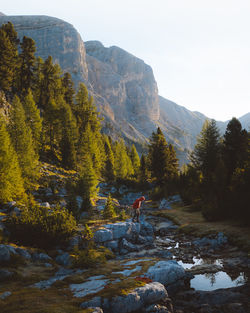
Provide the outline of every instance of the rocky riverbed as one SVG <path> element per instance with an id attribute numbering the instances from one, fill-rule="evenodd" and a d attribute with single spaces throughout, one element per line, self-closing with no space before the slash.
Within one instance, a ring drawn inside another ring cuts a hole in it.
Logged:
<path id="1" fill-rule="evenodd" d="M 28 280 L 23 286 L 29 290 L 40 290 L 45 292 L 56 289 L 68 293 L 66 295 L 74 298 L 79 308 L 88 312 L 126 313 L 130 312 L 187 313 L 215 313 L 219 312 L 232 313 L 245 313 L 250 312 L 250 258 L 248 254 L 231 245 L 226 236 L 222 233 L 212 234 L 208 237 L 198 238 L 191 234 L 187 235 L 180 232 L 179 227 L 169 220 L 152 213 L 157 210 L 170 210 L 173 203 L 180 201 L 179 197 L 173 197 L 159 203 L 148 202 L 144 207 L 140 223 L 133 223 L 130 219 L 124 222 L 112 223 L 101 225 L 95 231 L 94 240 L 97 245 L 107 247 L 115 254 L 115 258 L 94 269 L 72 268 L 72 250 L 75 245 L 81 246 L 81 239 L 78 235 L 72 239 L 68 247 L 61 247 L 54 251 L 44 251 L 7 244 L 0 244 L 0 261 L 2 265 L 0 272 L 0 305 L 4 312 L 8 312 L 7 301 L 16 295 L 17 282 L 21 280 Z M 131 203 L 139 194 L 128 191 L 125 187 L 118 192 L 122 195 L 121 204 Z M 2 218 L 16 209 L 14 203 L 12 209 L 2 211 Z M 104 202 L 107 190 L 102 189 L 102 202 Z M 18 262 L 15 267 L 9 265 L 13 260 Z M 61 198 L 66 198 L 65 192 L 61 193 Z M 32 275 L 32 279 L 27 279 L 27 275 Z"/>

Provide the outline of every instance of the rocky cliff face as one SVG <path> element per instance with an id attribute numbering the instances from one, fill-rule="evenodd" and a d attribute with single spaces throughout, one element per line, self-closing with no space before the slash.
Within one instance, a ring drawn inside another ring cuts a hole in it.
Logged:
<path id="1" fill-rule="evenodd" d="M 0 24 L 3 24 L 9 21 L 13 23 L 20 39 L 24 36 L 28 36 L 35 40 L 37 49 L 36 55 L 46 59 L 50 54 L 53 58 L 54 62 L 58 63 L 64 71 L 68 71 L 72 74 L 73 78 L 76 82 L 83 81 L 87 82 L 88 78 L 88 70 L 86 62 L 85 48 L 82 40 L 79 34 L 72 25 L 57 18 L 45 16 L 0 16 Z"/>
<path id="2" fill-rule="evenodd" d="M 136 139 L 144 141 L 151 133 L 155 128 L 155 124 L 159 119 L 159 114 L 158 91 L 156 82 L 151 67 L 138 58 L 115 46 L 107 48 L 97 41 L 85 42 L 87 57 L 87 61 L 89 73 L 89 82 L 95 92 L 105 98 L 106 107 L 110 107 L 107 112 L 112 121 L 118 123 L 124 136 L 132 140 Z M 100 101 L 97 96 L 97 102 Z"/>

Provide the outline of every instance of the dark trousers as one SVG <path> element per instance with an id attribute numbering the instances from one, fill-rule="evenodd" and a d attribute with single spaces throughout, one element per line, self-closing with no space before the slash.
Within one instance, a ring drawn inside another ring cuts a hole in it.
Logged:
<path id="1" fill-rule="evenodd" d="M 134 209 L 134 215 L 132 219 L 134 221 L 135 223 L 135 221 L 139 223 L 140 211 L 140 209 L 138 208 L 136 209 Z"/>

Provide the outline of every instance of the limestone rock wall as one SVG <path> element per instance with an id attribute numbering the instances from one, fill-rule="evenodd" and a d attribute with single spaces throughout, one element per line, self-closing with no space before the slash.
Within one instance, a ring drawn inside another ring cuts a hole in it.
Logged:
<path id="1" fill-rule="evenodd" d="M 88 56 L 87 61 L 89 69 L 89 80 L 95 91 L 105 96 L 116 116 L 120 118 L 121 115 L 130 122 L 136 122 L 141 124 L 141 119 L 149 119 L 153 121 L 158 121 L 159 117 L 158 88 L 151 67 L 139 59 L 120 48 L 113 46 L 106 49 L 99 41 L 88 41 L 90 42 L 85 42 L 86 52 Z"/>
<path id="2" fill-rule="evenodd" d="M 56 18 L 47 16 L 0 16 L 0 25 L 9 21 L 13 23 L 20 39 L 24 36 L 28 36 L 35 40 L 37 49 L 36 55 L 46 59 L 50 54 L 54 61 L 59 64 L 64 71 L 70 71 L 75 82 L 83 81 L 87 83 L 88 77 L 88 70 L 86 60 L 85 47 L 80 35 L 72 25 L 66 22 Z"/>

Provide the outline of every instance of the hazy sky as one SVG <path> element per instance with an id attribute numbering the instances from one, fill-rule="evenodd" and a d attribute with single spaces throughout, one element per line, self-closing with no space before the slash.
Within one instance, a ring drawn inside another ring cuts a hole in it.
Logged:
<path id="1" fill-rule="evenodd" d="M 1 3 L 0 10 L 7 15 L 42 14 L 58 17 L 74 25 L 81 35 L 84 41 L 91 40 L 99 40 L 106 46 L 116 45 L 142 59 L 153 68 L 154 73 L 159 89 L 159 94 L 193 111 L 199 111 L 212 118 L 219 120 L 226 120 L 234 116 L 239 117 L 250 111 L 250 0 L 244 0 L 137 0 L 128 0 L 124 1 L 116 0 L 45 0 L 41 1 L 27 0 L 12 0 Z"/>

